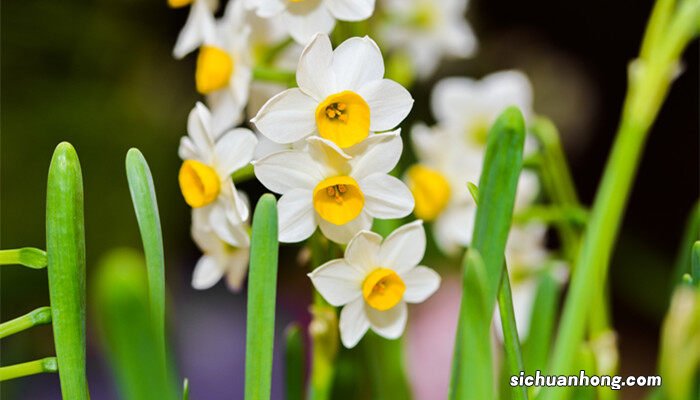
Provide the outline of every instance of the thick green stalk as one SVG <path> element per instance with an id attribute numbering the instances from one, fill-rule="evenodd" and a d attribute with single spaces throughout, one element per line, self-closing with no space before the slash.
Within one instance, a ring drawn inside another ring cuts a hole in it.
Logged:
<path id="1" fill-rule="evenodd" d="M 504 271 L 498 294 L 498 303 L 501 319 L 505 352 L 506 371 L 509 375 L 505 377 L 516 376 L 525 369 L 516 323 L 509 277 L 504 263 Z M 514 386 L 511 392 L 511 399 L 516 400 L 528 400 L 527 388 Z"/>
<path id="2" fill-rule="evenodd" d="M 404 341 L 402 338 L 395 340 L 388 340 L 381 337 L 373 332 L 367 332 L 366 336 L 363 338 L 361 346 L 364 351 L 364 359 L 370 380 L 370 390 L 372 399 L 379 400 L 391 400 L 396 399 L 409 400 L 413 397 L 408 384 L 404 366 Z"/>
<path id="3" fill-rule="evenodd" d="M 648 30 L 644 48 L 649 39 L 655 43 L 641 59 L 636 61 L 630 70 L 630 81 L 621 124 L 596 197 L 590 219 L 577 260 L 563 312 L 560 331 L 556 339 L 550 372 L 554 374 L 567 374 L 572 372 L 577 350 L 583 341 L 590 300 L 596 295 L 600 286 L 605 284 L 611 254 L 631 186 L 648 132 L 669 89 L 680 53 L 690 39 L 697 31 L 700 18 L 700 1 L 684 1 L 676 11 L 674 18 L 658 33 L 658 37 Z M 567 398 L 571 391 L 565 388 L 543 388 L 542 398 L 548 400 Z M 657 3 L 657 7 L 664 7 L 662 1 Z"/>
<path id="4" fill-rule="evenodd" d="M 0 265 L 21 265 L 35 269 L 44 269 L 47 265 L 47 259 L 46 252 L 40 249 L 25 247 L 27 248 L 4 250 L 0 250 Z"/>
<path id="5" fill-rule="evenodd" d="M 35 326 L 49 324 L 51 323 L 51 307 L 40 307 L 24 315 L 4 323 L 0 324 L 0 339 L 4 338 L 13 334 L 17 333 Z"/>
<path id="6" fill-rule="evenodd" d="M 166 358 L 165 317 L 165 293 L 164 254 L 162 234 L 156 196 L 152 176 L 148 165 L 142 153 L 138 149 L 132 148 L 128 152 L 126 158 L 126 172 L 133 205 L 137 219 L 145 253 L 148 281 L 150 310 L 156 335 L 158 352 L 160 352 L 163 363 L 167 363 Z"/>
<path id="7" fill-rule="evenodd" d="M 0 368 L 0 381 L 4 381 L 27 376 L 43 373 L 57 372 L 58 370 L 57 362 L 55 356 L 42 359 L 23 363 Z"/>
<path id="8" fill-rule="evenodd" d="M 512 107 L 505 110 L 498 118 L 488 134 L 488 142 L 478 189 L 479 202 L 469 255 L 473 249 L 485 266 L 485 282 L 482 288 L 484 296 L 476 296 L 468 293 L 477 284 L 471 280 L 474 260 L 465 257 L 463 272 L 463 291 L 453 364 L 450 394 L 450 399 L 485 399 L 494 397 L 494 388 L 491 367 L 491 352 L 489 339 L 490 321 L 503 271 L 505 246 L 511 223 L 517 182 L 521 171 L 525 129 L 522 115 L 517 108 Z M 488 315 L 487 319 L 480 317 L 483 306 Z"/>
<path id="9" fill-rule="evenodd" d="M 303 400 L 304 396 L 304 384 L 305 382 L 304 373 L 306 365 L 305 358 L 305 352 L 304 339 L 299 324 L 293 323 L 285 329 L 285 384 L 286 400 Z"/>
<path id="10" fill-rule="evenodd" d="M 541 276 L 539 280 L 537 292 L 533 305 L 532 310 L 529 335 L 523 347 L 523 353 L 527 374 L 533 375 L 536 370 L 544 371 L 549 353 L 557 313 L 560 287 L 559 283 L 553 273 L 552 269 L 548 268 Z"/>
<path id="11" fill-rule="evenodd" d="M 245 400 L 266 400 L 270 398 L 274 339 L 276 293 L 278 260 L 278 223 L 276 201 L 272 194 L 265 194 L 259 200 L 254 213 L 252 228 L 252 237 L 250 253 L 250 268 L 248 282 L 247 318 L 246 333 L 245 395 Z"/>
<path id="12" fill-rule="evenodd" d="M 136 251 L 129 249 L 120 249 L 111 252 L 100 260 L 91 291 L 91 303 L 95 305 L 95 314 L 99 336 L 122 398 L 132 400 L 150 400 L 154 399 L 173 400 L 178 398 L 178 389 L 169 369 L 163 362 L 154 322 L 150 311 L 149 294 L 149 287 L 144 257 Z"/>
<path id="13" fill-rule="evenodd" d="M 85 247 L 82 174 L 78 157 L 73 147 L 64 141 L 55 148 L 48 175 L 46 214 L 46 239 L 47 249 L 49 290 L 52 313 L 56 358 L 61 370 L 59 374 L 63 399 L 80 400 L 89 398 L 86 373 L 85 310 Z"/>

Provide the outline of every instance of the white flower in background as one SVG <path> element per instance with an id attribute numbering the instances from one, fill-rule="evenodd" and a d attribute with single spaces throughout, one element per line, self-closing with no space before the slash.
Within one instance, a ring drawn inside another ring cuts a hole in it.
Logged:
<path id="1" fill-rule="evenodd" d="M 476 205 L 467 187 L 468 182 L 478 184 L 480 178 L 485 148 L 454 140 L 453 134 L 438 126 L 430 128 L 421 123 L 413 127 L 411 134 L 413 145 L 418 161 L 406 171 L 405 179 L 415 199 L 414 215 L 418 218 L 432 222 L 435 241 L 445 254 L 455 254 L 470 244 L 476 213 Z M 535 200 L 540 188 L 538 177 L 534 172 L 526 170 L 520 174 L 515 202 L 515 210 L 521 210 L 529 205 Z"/>
<path id="2" fill-rule="evenodd" d="M 375 0 L 249 0 L 248 7 L 254 8 L 259 16 L 263 18 L 279 17 L 282 25 L 297 43 L 304 44 L 308 43 L 316 33 L 328 34 L 333 30 L 336 20 L 349 21 L 360 21 L 369 18 L 374 11 Z"/>
<path id="3" fill-rule="evenodd" d="M 220 136 L 223 132 L 242 122 L 244 109 L 247 104 L 252 76 L 252 56 L 248 41 L 250 33 L 249 25 L 233 26 L 230 22 L 244 17 L 230 14 L 232 12 L 245 13 L 245 9 L 232 7 L 227 9 L 230 13 L 215 23 L 214 34 L 205 38 L 199 51 L 196 63 L 195 80 L 197 92 L 206 96 L 207 102 L 212 114 L 212 128 L 216 137 Z"/>
<path id="4" fill-rule="evenodd" d="M 381 235 L 368 231 L 362 231 L 356 234 L 346 248 L 344 258 L 330 261 L 314 270 L 309 276 L 318 292 L 333 306 L 344 306 L 340 314 L 339 326 L 342 344 L 347 348 L 353 348 L 370 328 L 378 334 L 389 339 L 395 339 L 401 336 L 405 328 L 407 319 L 407 303 L 421 303 L 433 294 L 440 286 L 440 276 L 433 270 L 424 266 L 419 266 L 425 251 L 426 239 L 422 221 L 418 220 L 394 230 L 382 243 Z"/>
<path id="5" fill-rule="evenodd" d="M 347 243 L 358 231 L 371 228 L 373 218 L 389 219 L 402 218 L 410 213 L 414 204 L 410 191 L 400 180 L 387 174 L 398 162 L 403 148 L 399 130 L 393 132 L 374 135 L 361 143 L 343 151 L 332 142 L 318 137 L 307 138 L 307 148 L 302 150 L 288 150 L 274 153 L 254 162 L 255 174 L 259 181 L 271 191 L 282 194 L 278 202 L 279 216 L 279 241 L 284 242 L 299 242 L 311 236 L 317 226 L 326 237 L 338 243 Z"/>
<path id="6" fill-rule="evenodd" d="M 388 14 L 387 23 L 382 25 L 381 31 L 382 41 L 389 49 L 406 52 L 409 57 L 418 76 L 423 79 L 433 74 L 442 58 L 446 56 L 465 58 L 473 55 L 477 47 L 477 40 L 465 18 L 468 0 L 383 0 L 382 5 L 384 11 Z"/>
<path id="7" fill-rule="evenodd" d="M 358 144 L 368 137 L 371 132 L 385 131 L 395 128 L 411 111 L 413 100 L 409 92 L 396 82 L 384 78 L 384 65 L 381 53 L 375 42 L 368 37 L 348 39 L 334 50 L 327 35 L 319 33 L 301 54 L 296 74 L 298 88 L 288 89 L 269 100 L 252 121 L 261 133 L 278 143 L 292 143 L 311 135 L 317 135 L 333 142 L 342 149 Z"/>
<path id="8" fill-rule="evenodd" d="M 209 223 L 218 231 L 217 226 L 226 223 L 240 224 L 248 218 L 249 209 L 244 198 L 237 191 L 230 176 L 234 172 L 250 163 L 257 143 L 257 138 L 250 130 L 243 128 L 234 129 L 224 134 L 218 141 L 214 141 L 211 124 L 211 116 L 207 108 L 202 103 L 198 103 L 190 113 L 188 120 L 188 135 L 181 139 L 178 154 L 183 161 L 178 178 L 181 191 L 186 202 L 193 208 L 202 208 L 209 209 L 219 207 L 224 210 L 227 218 L 218 221 L 213 212 L 209 212 Z"/>
<path id="9" fill-rule="evenodd" d="M 532 116 L 533 90 L 528 78 L 522 73 L 517 71 L 504 71 L 491 74 L 480 80 L 459 77 L 445 78 L 438 82 L 433 89 L 431 97 L 431 106 L 433 114 L 439 124 L 447 131 L 460 138 L 469 145 L 479 147 L 485 146 L 489 129 L 499 115 L 509 106 L 517 106 L 527 122 Z M 526 143 L 526 149 L 531 145 Z"/>
<path id="10" fill-rule="evenodd" d="M 546 241 L 547 225 L 535 222 L 520 226 L 513 226 L 510 231 L 505 252 L 511 286 L 513 304 L 517 330 L 521 341 L 525 340 L 529 334 L 530 322 L 533 310 L 533 306 L 542 272 L 551 260 L 550 255 L 546 247 Z M 562 285 L 567 278 L 567 268 L 563 263 L 559 262 L 553 266 L 555 275 Z M 502 339 L 503 335 L 499 311 L 496 307 L 494 317 L 494 325 L 498 336 Z"/>
<path id="11" fill-rule="evenodd" d="M 173 50 L 173 56 L 177 59 L 181 59 L 204 43 L 206 39 L 215 35 L 215 25 L 213 13 L 218 6 L 218 0 L 168 0 L 168 5 L 173 8 L 180 8 L 190 5 L 191 7 L 187 20 L 179 35 L 175 46 Z"/>
<path id="12" fill-rule="evenodd" d="M 213 286 L 224 276 L 228 287 L 235 292 L 240 290 L 248 268 L 250 242 L 247 223 L 231 224 L 223 214 L 223 209 L 216 207 L 211 212 L 219 223 L 216 228 L 209 223 L 211 219 L 206 209 L 196 208 L 192 210 L 192 228 L 191 233 L 195 242 L 203 254 L 195 266 L 192 279 L 192 286 L 199 290 L 207 289 Z"/>

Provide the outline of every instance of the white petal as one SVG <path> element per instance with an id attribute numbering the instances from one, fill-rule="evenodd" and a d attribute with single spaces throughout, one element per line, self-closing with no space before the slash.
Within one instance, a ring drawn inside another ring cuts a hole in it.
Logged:
<path id="1" fill-rule="evenodd" d="M 318 136 L 311 136 L 306 139 L 307 145 L 307 150 L 313 160 L 317 162 L 319 166 L 322 166 L 324 176 L 343 175 L 350 175 L 351 165 L 349 161 L 351 157 L 333 142 Z"/>
<path id="2" fill-rule="evenodd" d="M 335 79 L 331 67 L 333 56 L 332 46 L 328 35 L 323 33 L 318 33 L 304 49 L 300 57 L 296 77 L 299 88 L 305 93 L 312 97 L 317 101 L 322 101 L 330 94 L 332 94 L 335 88 Z M 306 24 L 303 20 L 298 21 L 290 16 L 290 24 Z M 321 30 L 314 30 L 314 32 L 324 32 Z M 289 27 L 294 30 L 294 25 Z M 305 43 L 303 40 L 299 43 Z"/>
<path id="3" fill-rule="evenodd" d="M 372 223 L 372 217 L 363 211 L 358 217 L 346 224 L 342 225 L 335 225 L 319 217 L 318 218 L 318 222 L 320 230 L 328 239 L 340 244 L 348 243 L 360 230 L 370 230 Z"/>
<path id="4" fill-rule="evenodd" d="M 349 264 L 344 259 L 337 259 L 328 262 L 317 268 L 313 272 L 308 275 L 311 279 L 315 288 L 323 297 L 329 303 L 334 306 L 342 306 L 360 297 L 362 292 L 362 285 L 365 275 L 357 268 Z"/>
<path id="5" fill-rule="evenodd" d="M 460 18 L 456 21 L 452 23 L 448 23 L 445 28 L 444 43 L 447 53 L 452 56 L 465 58 L 473 55 L 476 51 L 478 47 L 476 37 L 468 23 L 462 18 L 460 13 Z"/>
<path id="6" fill-rule="evenodd" d="M 384 131 L 394 128 L 404 120 L 412 108 L 413 104 L 413 100 L 409 92 L 397 82 L 387 79 L 373 81 L 366 84 L 361 87 L 358 93 L 369 104 L 371 118 L 370 123 L 370 130 L 375 131 Z"/>
<path id="7" fill-rule="evenodd" d="M 382 55 L 380 49 L 374 41 L 368 37 L 354 37 L 347 40 L 338 46 L 333 53 L 332 68 L 336 78 L 336 82 L 338 90 L 349 90 L 358 91 L 367 83 L 382 79 L 384 75 L 384 65 Z M 357 4 L 356 0 L 327 0 L 329 5 L 333 2 Z M 370 107 L 371 115 L 374 116 L 374 110 Z"/>
<path id="8" fill-rule="evenodd" d="M 245 128 L 238 128 L 224 134 L 218 141 L 215 146 L 216 164 L 217 173 L 222 177 L 228 176 L 237 170 L 249 164 L 252 159 L 257 143 L 257 138 L 253 132 Z"/>
<path id="9" fill-rule="evenodd" d="M 249 209 L 246 197 L 240 195 L 231 178 L 225 178 L 221 184 L 221 190 L 216 202 L 224 205 L 222 208 L 226 210 L 226 216 L 232 224 L 239 224 L 245 222 L 249 217 Z"/>
<path id="10" fill-rule="evenodd" d="M 379 252 L 378 261 L 379 265 L 385 268 L 390 268 L 401 274 L 410 270 L 420 263 L 424 255 L 426 246 L 426 237 L 423 225 L 421 220 L 418 220 L 402 226 L 393 231 L 384 241 Z"/>
<path id="11" fill-rule="evenodd" d="M 284 194 L 278 201 L 279 219 L 279 238 L 280 242 L 289 243 L 299 242 L 306 239 L 312 235 L 317 226 L 315 214 L 312 202 L 312 191 L 303 189 L 294 189 Z"/>
<path id="12" fill-rule="evenodd" d="M 388 339 L 397 339 L 403 334 L 407 320 L 407 304 L 402 300 L 401 302 L 389 310 L 381 311 L 375 309 L 365 304 L 366 313 L 372 330 L 381 336 Z"/>
<path id="13" fill-rule="evenodd" d="M 239 292 L 248 271 L 249 253 L 249 249 L 237 249 L 228 255 L 226 270 L 226 282 L 229 289 L 234 292 Z"/>
<path id="14" fill-rule="evenodd" d="M 257 1 L 256 8 L 256 13 L 259 17 L 264 18 L 269 18 L 274 16 L 284 11 L 285 7 L 285 2 L 278 0 L 261 0 Z"/>
<path id="15" fill-rule="evenodd" d="M 173 51 L 173 55 L 176 59 L 180 59 L 204 43 L 212 40 L 215 36 L 215 24 L 213 16 L 205 1 L 195 1 L 192 5 L 186 22 L 179 35 Z"/>
<path id="16" fill-rule="evenodd" d="M 180 144 L 178 150 L 178 155 L 182 160 L 195 159 L 199 158 L 196 148 L 194 144 L 190 138 L 186 136 L 183 136 L 180 141 Z"/>
<path id="17" fill-rule="evenodd" d="M 205 254 L 198 261 L 193 272 L 192 283 L 193 288 L 200 290 L 207 289 L 215 285 L 220 280 L 223 275 L 223 269 L 218 264 L 214 258 Z"/>
<path id="18" fill-rule="evenodd" d="M 471 202 L 467 204 L 450 207 L 438 217 L 434 224 L 434 229 L 435 239 L 438 246 L 445 253 L 449 255 L 454 255 L 462 249 L 470 244 L 475 220 L 476 208 Z"/>
<path id="19" fill-rule="evenodd" d="M 249 247 L 250 243 L 250 239 L 245 224 L 232 224 L 227 216 L 226 210 L 219 203 L 215 203 L 210 213 L 209 220 L 211 227 L 220 239 L 232 246 L 237 247 Z"/>
<path id="20" fill-rule="evenodd" d="M 373 134 L 360 143 L 347 149 L 347 154 L 353 157 L 350 161 L 352 168 L 352 176 L 356 179 L 360 179 L 376 173 L 382 173 L 387 174 L 395 167 L 399 160 L 402 152 L 403 144 L 399 129 L 395 131 L 382 134 Z"/>
<path id="21" fill-rule="evenodd" d="M 294 150 L 287 150 L 269 155 L 259 160 L 254 163 L 254 171 L 257 178 L 265 187 L 274 192 L 282 194 L 290 190 L 297 188 L 301 188 L 312 190 L 324 177 L 315 162 L 307 152 Z"/>
<path id="22" fill-rule="evenodd" d="M 297 88 L 292 88 L 279 93 L 268 101 L 251 121 L 260 132 L 270 139 L 278 143 L 292 143 L 316 132 L 315 111 L 318 102 Z"/>
<path id="23" fill-rule="evenodd" d="M 360 231 L 348 244 L 345 251 L 345 258 L 347 262 L 359 269 L 367 272 L 377 266 L 376 260 L 380 247 L 382 241 L 382 237 L 376 233 L 369 231 Z"/>
<path id="24" fill-rule="evenodd" d="M 219 138 L 223 133 L 241 122 L 242 122 L 245 103 L 239 102 L 229 88 L 225 88 L 211 93 L 207 97 L 207 101 L 211 109 L 212 116 L 211 123 L 211 130 L 215 139 Z"/>
<path id="25" fill-rule="evenodd" d="M 376 218 L 385 219 L 389 219 L 402 218 L 410 214 L 414 207 L 414 199 L 410 191 L 402 181 L 390 175 L 378 173 L 369 176 L 358 182 L 365 198 L 365 209 L 367 213 Z"/>
<path id="26" fill-rule="evenodd" d="M 401 275 L 406 287 L 404 295 L 404 300 L 409 303 L 420 303 L 424 301 L 434 293 L 439 288 L 441 279 L 439 275 L 433 269 L 423 266 L 418 266 Z"/>
<path id="27" fill-rule="evenodd" d="M 336 19 L 344 21 L 359 21 L 367 19 L 373 14 L 375 6 L 375 0 L 326 0 L 325 3 L 331 13 Z"/>
<path id="28" fill-rule="evenodd" d="M 480 96 L 479 83 L 471 79 L 458 77 L 453 77 L 440 80 L 433 88 L 431 96 L 431 107 L 436 120 L 448 124 L 459 124 L 475 112 L 483 108 L 483 100 Z"/>
<path id="29" fill-rule="evenodd" d="M 196 150 L 199 155 L 199 159 L 207 163 L 210 160 L 213 153 L 214 145 L 214 140 L 211 128 L 211 114 L 204 104 L 197 102 L 196 105 L 189 114 L 188 119 L 188 134 L 192 141 Z"/>
<path id="30" fill-rule="evenodd" d="M 361 297 L 344 306 L 340 314 L 339 325 L 341 340 L 343 344 L 346 348 L 352 348 L 357 344 L 367 331 L 369 328 L 369 322 L 366 315 L 364 299 Z"/>

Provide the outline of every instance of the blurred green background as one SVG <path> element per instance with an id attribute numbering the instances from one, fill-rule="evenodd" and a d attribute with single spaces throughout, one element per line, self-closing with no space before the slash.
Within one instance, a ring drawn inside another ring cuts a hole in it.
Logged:
<path id="1" fill-rule="evenodd" d="M 124 158 L 129 147 L 139 147 L 150 163 L 157 191 L 164 234 L 174 342 L 183 371 L 211 368 L 221 374 L 208 383 L 230 385 L 213 390 L 204 399 L 230 398 L 230 386 L 242 383 L 242 378 L 230 382 L 222 366 L 202 365 L 193 356 L 203 341 L 212 341 L 211 346 L 240 347 L 223 353 L 228 357 L 242 357 L 242 336 L 226 332 L 214 337 L 208 331 L 232 327 L 243 329 L 243 296 L 230 294 L 221 286 L 203 293 L 189 289 L 190 273 L 199 254 L 189 238 L 189 209 L 181 198 L 177 184 L 177 145 L 185 130 L 187 114 L 198 98 L 193 86 L 194 57 L 181 61 L 172 60 L 171 50 L 188 10 L 170 10 L 163 1 L 107 0 L 81 1 L 16 0 L 2 2 L 1 29 L 0 247 L 44 246 L 44 208 L 46 176 L 53 148 L 62 140 L 70 141 L 78 151 L 84 174 L 88 280 L 99 257 L 115 246 L 141 247 L 124 172 Z M 590 204 L 612 140 L 624 96 L 627 62 L 635 55 L 652 2 L 595 0 L 587 2 L 475 0 L 467 15 L 480 41 L 480 52 L 473 60 L 444 63 L 438 76 L 453 75 L 481 76 L 505 68 L 520 68 L 531 77 L 535 90 L 535 111 L 550 116 L 560 126 L 582 200 Z M 619 329 L 624 373 L 651 374 L 654 370 L 658 324 L 665 307 L 666 277 L 672 266 L 687 214 L 698 196 L 698 47 L 696 42 L 687 54 L 684 74 L 676 83 L 652 133 L 635 187 L 612 270 L 615 326 Z M 49 303 L 46 272 L 3 266 L 0 283 L 0 319 L 4 321 Z M 40 327 L 2 341 L 0 365 L 8 365 L 54 354 L 49 327 Z M 49 376 L 23 379 L 0 387 L 2 398 L 56 398 L 58 380 Z M 309 284 L 291 265 L 282 272 L 281 282 L 291 282 L 280 297 L 302 293 L 297 305 L 286 306 L 281 322 L 304 316 L 304 299 L 309 293 Z M 109 379 L 100 360 L 95 362 L 96 344 L 89 325 L 91 388 L 98 387 L 94 399 L 111 398 Z M 430 121 L 428 106 L 431 81 L 415 87 L 416 108 L 404 127 L 419 119 Z M 44 392 L 28 391 L 34 381 L 48 386 Z M 262 190 L 255 183 L 243 187 L 255 194 Z M 204 308 L 212 312 L 204 317 L 197 314 Z M 279 396 L 279 383 L 276 379 L 274 396 Z M 294 254 L 286 250 L 288 261 Z"/>

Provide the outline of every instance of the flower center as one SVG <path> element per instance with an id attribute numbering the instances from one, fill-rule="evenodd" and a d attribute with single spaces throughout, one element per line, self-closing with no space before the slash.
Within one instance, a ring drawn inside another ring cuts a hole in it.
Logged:
<path id="1" fill-rule="evenodd" d="M 362 289 L 364 300 L 372 307 L 381 311 L 389 310 L 400 302 L 406 289 L 405 283 L 393 270 L 384 268 L 377 268 L 368 275 L 363 282 Z"/>
<path id="2" fill-rule="evenodd" d="M 186 6 L 193 3 L 192 2 L 195 0 L 168 0 L 168 5 L 172 8 L 178 8 Z"/>
<path id="3" fill-rule="evenodd" d="M 414 214 L 419 218 L 428 221 L 432 221 L 442 212 L 449 202 L 451 191 L 450 185 L 446 178 L 439 172 L 420 164 L 416 164 L 409 168 L 407 175 L 408 185 L 415 199 L 415 203 Z"/>
<path id="4" fill-rule="evenodd" d="M 345 91 L 328 96 L 324 101 L 319 104 L 316 110 L 316 123 L 320 136 L 324 138 L 332 141 L 342 148 L 349 147 L 362 141 L 369 135 L 370 119 L 370 110 L 368 105 L 362 97 L 351 91 Z"/>
<path id="5" fill-rule="evenodd" d="M 466 132 L 468 141 L 481 146 L 485 146 L 487 142 L 487 139 L 490 126 L 489 121 L 486 117 L 480 117 L 473 122 L 467 127 Z"/>
<path id="6" fill-rule="evenodd" d="M 316 211 L 323 219 L 336 225 L 343 225 L 355 219 L 362 211 L 364 204 L 364 196 L 357 183 L 354 179 L 348 176 L 338 176 L 340 177 L 329 178 L 322 181 L 315 187 L 313 194 L 313 204 Z"/>
<path id="7" fill-rule="evenodd" d="M 194 208 L 202 207 L 211 203 L 217 198 L 220 190 L 220 179 L 214 169 L 196 160 L 185 160 L 180 169 L 178 178 L 181 191 L 184 198 L 188 205 Z"/>
<path id="8" fill-rule="evenodd" d="M 207 94 L 225 87 L 229 82 L 234 70 L 234 62 L 231 56 L 223 50 L 219 48 L 211 46 L 202 46 L 199 52 L 196 66 L 195 79 L 197 91 L 202 94 Z"/>

